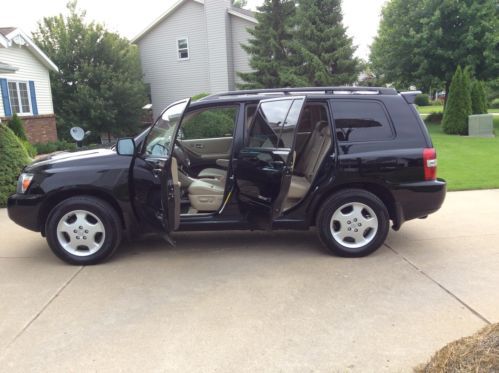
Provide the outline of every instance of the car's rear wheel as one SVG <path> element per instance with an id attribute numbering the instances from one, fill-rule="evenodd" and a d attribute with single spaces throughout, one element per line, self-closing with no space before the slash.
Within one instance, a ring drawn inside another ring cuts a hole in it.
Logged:
<path id="1" fill-rule="evenodd" d="M 326 201 L 318 213 L 317 226 L 320 239 L 331 252 L 337 255 L 347 257 L 359 257 L 368 255 L 378 249 L 385 241 L 389 228 L 389 215 L 386 206 L 375 194 L 359 189 L 351 189 L 338 192 Z"/>
<path id="2" fill-rule="evenodd" d="M 59 203 L 49 214 L 46 224 L 46 231 L 47 241 L 53 252 L 61 259 L 70 264 L 83 265 L 89 265 L 98 263 L 109 257 L 115 250 L 121 241 L 122 236 L 121 221 L 115 209 L 105 201 L 91 196 L 70 197 Z"/>

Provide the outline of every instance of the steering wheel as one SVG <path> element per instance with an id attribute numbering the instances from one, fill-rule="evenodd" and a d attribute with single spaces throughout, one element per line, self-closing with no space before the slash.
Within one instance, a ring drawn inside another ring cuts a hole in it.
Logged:
<path id="1" fill-rule="evenodd" d="M 177 160 L 183 171 L 188 174 L 190 173 L 190 160 L 183 146 L 177 138 L 175 142 L 173 153 L 173 155 Z"/>

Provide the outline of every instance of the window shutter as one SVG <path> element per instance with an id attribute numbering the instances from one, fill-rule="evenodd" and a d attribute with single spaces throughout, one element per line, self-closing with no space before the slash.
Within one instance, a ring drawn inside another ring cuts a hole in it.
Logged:
<path id="1" fill-rule="evenodd" d="M 12 115 L 11 107 L 10 102 L 8 89 L 7 80 L 5 79 L 0 79 L 0 87 L 2 98 L 5 116 L 8 117 Z"/>
<path id="2" fill-rule="evenodd" d="M 38 110 L 36 98 L 35 88 L 34 81 L 29 81 L 29 87 L 31 100 L 32 110 L 33 115 L 38 115 Z"/>

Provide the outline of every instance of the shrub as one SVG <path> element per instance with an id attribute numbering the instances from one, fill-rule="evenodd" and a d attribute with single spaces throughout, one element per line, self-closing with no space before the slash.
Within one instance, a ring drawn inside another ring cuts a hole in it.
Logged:
<path id="1" fill-rule="evenodd" d="M 197 95 L 192 96 L 191 101 L 197 101 L 205 97 L 209 96 L 209 93 L 208 93 L 202 92 L 204 93 L 195 94 Z"/>
<path id="2" fill-rule="evenodd" d="M 444 112 L 442 123 L 444 132 L 448 134 L 453 134 L 468 135 L 468 117 L 471 113 L 470 77 L 468 69 L 462 70 L 459 65 L 452 79 Z"/>
<path id="3" fill-rule="evenodd" d="M 45 143 L 41 143 L 35 144 L 36 151 L 40 154 L 47 154 L 52 153 L 58 151 L 71 151 L 76 150 L 76 144 L 63 140 L 61 141 L 51 142 Z"/>
<path id="4" fill-rule="evenodd" d="M 490 107 L 495 109 L 499 109 L 499 98 L 495 98 L 497 99 L 493 99 L 491 103 Z"/>
<path id="5" fill-rule="evenodd" d="M 440 124 L 442 121 L 443 117 L 443 113 L 441 112 L 432 112 L 432 113 L 428 115 L 425 119 L 426 124 L 427 123 Z"/>
<path id="6" fill-rule="evenodd" d="M 26 150 L 14 132 L 4 125 L 0 124 L 0 206 L 5 206 L 8 196 L 15 193 L 17 179 L 23 167 L 30 161 Z"/>
<path id="7" fill-rule="evenodd" d="M 430 100 L 430 106 L 442 106 L 443 104 L 443 103 L 442 99 L 438 99 L 436 100 Z"/>
<path id="8" fill-rule="evenodd" d="M 487 99 L 483 83 L 480 81 L 474 80 L 472 83 L 471 92 L 472 114 L 487 114 Z"/>
<path id="9" fill-rule="evenodd" d="M 29 156 L 29 157 L 34 158 L 38 153 L 36 147 L 33 145 L 27 140 L 22 140 L 20 139 Z"/>
<path id="10" fill-rule="evenodd" d="M 22 120 L 14 113 L 14 114 L 11 119 L 7 122 L 7 126 L 14 132 L 19 139 L 23 140 L 27 140 L 26 134 L 24 129 Z"/>
<path id="11" fill-rule="evenodd" d="M 430 104 L 429 96 L 426 94 L 420 94 L 416 96 L 415 100 L 415 104 L 419 106 L 429 106 Z"/>

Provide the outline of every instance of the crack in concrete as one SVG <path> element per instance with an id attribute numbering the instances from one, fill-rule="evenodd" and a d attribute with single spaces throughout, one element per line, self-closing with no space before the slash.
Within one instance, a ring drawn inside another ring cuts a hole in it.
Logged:
<path id="1" fill-rule="evenodd" d="M 0 360 L 3 359 L 6 354 L 10 348 L 27 330 L 42 314 L 62 292 L 77 276 L 84 268 L 83 266 L 80 266 L 78 270 L 70 276 L 70 277 L 54 294 L 40 310 L 40 311 L 36 313 L 34 317 L 27 323 L 24 326 L 7 345 L 4 349 L 0 355 Z"/>
<path id="2" fill-rule="evenodd" d="M 383 244 L 398 256 L 399 256 L 407 263 L 421 274 L 438 286 L 448 294 L 456 300 L 473 314 L 487 324 L 491 326 L 491 322 L 465 302 L 465 301 L 460 298 L 435 279 L 428 274 L 422 269 L 418 267 L 418 266 L 396 250 L 386 243 Z"/>

